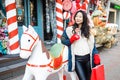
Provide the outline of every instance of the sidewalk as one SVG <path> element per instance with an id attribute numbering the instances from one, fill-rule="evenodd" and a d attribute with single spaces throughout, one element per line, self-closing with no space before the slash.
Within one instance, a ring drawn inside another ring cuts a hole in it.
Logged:
<path id="1" fill-rule="evenodd" d="M 109 49 L 104 48 L 100 48 L 99 51 L 100 51 L 101 63 L 104 64 L 105 70 L 105 80 L 120 80 L 120 34 L 118 34 L 119 38 L 118 36 L 119 41 L 118 44 Z M 49 80 L 58 80 L 58 75 L 57 74 L 53 74 L 51 75 L 46 79 Z M 23 76 L 23 75 L 20 76 L 13 79 L 8 79 L 11 80 L 21 80 Z M 67 80 L 71 80 L 68 74 L 67 76 Z"/>
<path id="2" fill-rule="evenodd" d="M 119 60 L 120 56 L 120 43 L 117 44 L 119 45 L 114 46 L 111 48 L 110 49 L 102 48 L 102 50 L 100 50 L 101 63 L 104 64 L 105 70 L 105 77 L 106 79 L 104 80 L 120 80 L 120 58 Z M 47 80 L 58 80 L 58 75 L 57 74 L 53 74 L 50 76 L 49 77 Z M 22 75 L 13 79 L 9 79 L 12 80 L 22 80 L 20 79 L 24 76 Z M 68 74 L 67 76 L 67 80 L 71 80 Z"/>
<path id="3" fill-rule="evenodd" d="M 105 77 L 106 79 L 104 80 L 120 80 L 120 30 L 116 36 L 118 40 L 118 41 L 117 45 L 113 46 L 111 47 L 113 48 L 107 49 L 105 48 L 100 51 L 101 61 L 103 65 L 104 63 L 105 69 Z"/>
<path id="4" fill-rule="evenodd" d="M 102 65 L 103 63 L 105 67 L 105 77 L 106 79 L 104 80 L 120 80 L 120 41 L 117 46 L 113 46 L 112 48 L 108 49 L 103 49 L 100 53 Z"/>

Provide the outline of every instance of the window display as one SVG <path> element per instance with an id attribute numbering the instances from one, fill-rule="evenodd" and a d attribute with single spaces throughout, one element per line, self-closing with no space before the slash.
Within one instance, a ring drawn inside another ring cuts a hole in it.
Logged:
<path id="1" fill-rule="evenodd" d="M 6 0 L 1 0 L 0 3 L 0 54 L 4 55 L 7 54 L 8 40 L 8 32 L 6 20 L 7 20 L 6 17 L 5 6 L 5 2 L 4 1 Z"/>
<path id="2" fill-rule="evenodd" d="M 7 54 L 8 44 L 8 31 L 6 22 L 6 18 L 4 17 L 5 18 L 0 18 L 0 53 L 3 54 Z"/>

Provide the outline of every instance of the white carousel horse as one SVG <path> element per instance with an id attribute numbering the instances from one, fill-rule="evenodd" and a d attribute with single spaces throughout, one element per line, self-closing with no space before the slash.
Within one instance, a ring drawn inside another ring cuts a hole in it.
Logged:
<path id="1" fill-rule="evenodd" d="M 35 31 L 32 26 L 28 25 L 30 26 L 28 28 L 24 26 L 23 27 L 23 33 L 21 37 L 20 43 L 21 45 L 20 56 L 22 59 L 26 59 L 29 58 L 27 63 L 26 66 L 25 73 L 23 79 L 24 80 L 32 80 L 34 76 L 35 80 L 46 80 L 49 75 L 53 73 L 58 72 L 59 80 L 63 80 L 63 68 L 67 65 L 68 55 L 68 48 L 59 43 L 60 44 L 56 43 L 51 49 L 51 52 L 48 52 L 48 51 L 45 47 L 43 43 L 36 32 Z M 70 75 L 72 80 L 76 80 L 76 77 L 74 72 L 69 72 Z M 50 53 L 54 52 L 52 53 L 55 53 L 50 55 Z M 59 48 L 60 47 L 62 48 Z"/>

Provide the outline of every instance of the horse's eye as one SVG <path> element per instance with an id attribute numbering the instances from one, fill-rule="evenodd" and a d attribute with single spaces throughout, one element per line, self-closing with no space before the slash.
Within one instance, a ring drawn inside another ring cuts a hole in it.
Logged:
<path id="1" fill-rule="evenodd" d="M 30 42 L 30 40 L 27 41 Z"/>

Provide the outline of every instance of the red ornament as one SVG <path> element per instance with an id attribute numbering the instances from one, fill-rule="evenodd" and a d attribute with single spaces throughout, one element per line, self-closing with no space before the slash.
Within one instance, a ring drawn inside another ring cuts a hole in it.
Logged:
<path id="1" fill-rule="evenodd" d="M 64 75 L 63 78 L 63 80 L 67 80 L 66 77 L 66 75 Z"/>
<path id="2" fill-rule="evenodd" d="M 80 3 L 80 0 L 76 0 L 76 3 Z"/>
<path id="3" fill-rule="evenodd" d="M 70 10 L 72 6 L 72 2 L 69 0 L 64 0 L 63 3 L 63 8 L 65 11 L 69 11 Z"/>
<path id="4" fill-rule="evenodd" d="M 80 4 L 78 3 L 76 3 L 76 8 L 77 10 L 81 8 Z"/>
<path id="5" fill-rule="evenodd" d="M 80 9 L 87 10 L 86 3 L 83 3 L 82 6 L 82 8 Z"/>

